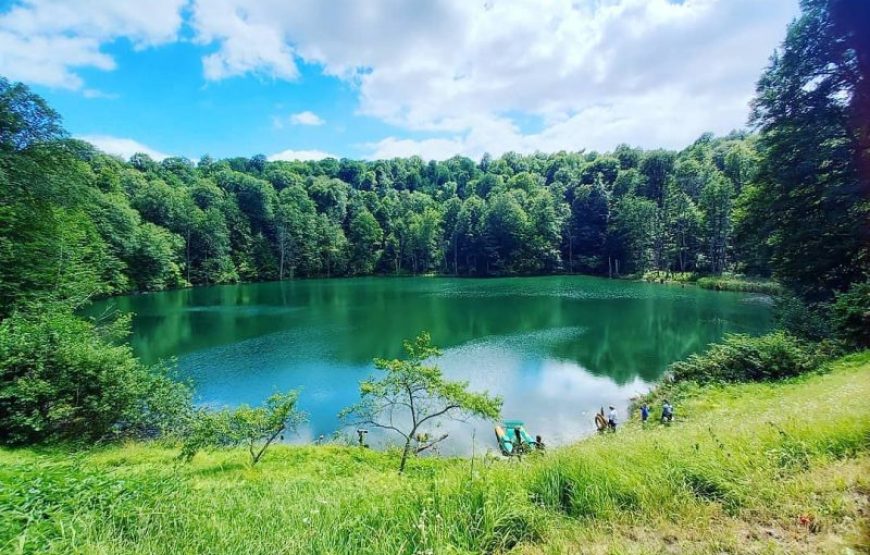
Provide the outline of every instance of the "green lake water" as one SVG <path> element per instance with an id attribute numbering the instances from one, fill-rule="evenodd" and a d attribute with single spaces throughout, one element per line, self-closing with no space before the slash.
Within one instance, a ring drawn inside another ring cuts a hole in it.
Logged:
<path id="1" fill-rule="evenodd" d="M 258 403 L 277 389 L 302 388 L 301 407 L 309 414 L 309 423 L 298 432 L 298 441 L 309 441 L 340 428 L 336 413 L 358 399 L 358 382 L 373 372 L 372 357 L 399 357 L 402 340 L 427 329 L 445 353 L 438 363 L 448 377 L 470 381 L 471 387 L 503 396 L 505 419 L 524 419 L 531 434 L 542 434 L 551 445 L 571 441 L 593 431 L 592 415 L 602 406 L 615 404 L 624 419 L 628 400 L 658 379 L 668 364 L 700 350 L 729 332 L 760 334 L 771 327 L 769 302 L 761 296 L 577 276 L 547 277 L 490 279 L 420 278 L 375 278 L 306 280 L 198 288 L 108 299 L 89 308 L 90 316 L 109 311 L 134 312 L 131 342 L 136 354 L 148 363 L 175 357 L 180 372 L 193 380 L 199 402 L 214 406 Z M 442 451 L 458 453 L 470 451 L 473 436 L 477 452 L 494 447 L 491 424 L 449 422 L 443 428 L 451 434 Z"/>

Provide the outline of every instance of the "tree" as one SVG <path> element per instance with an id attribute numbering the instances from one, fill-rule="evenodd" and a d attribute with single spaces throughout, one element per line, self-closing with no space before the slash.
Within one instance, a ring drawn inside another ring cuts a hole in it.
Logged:
<path id="1" fill-rule="evenodd" d="M 502 402 L 500 398 L 468 391 L 468 382 L 457 382 L 445 380 L 438 366 L 425 364 L 431 359 L 440 356 L 440 350 L 432 345 L 430 335 L 424 331 L 413 341 L 408 340 L 403 343 L 407 358 L 394 360 L 374 359 L 375 367 L 385 373 L 381 378 L 363 381 L 360 385 L 361 401 L 341 412 L 340 417 L 360 425 L 369 425 L 396 433 L 405 441 L 398 472 L 403 473 L 409 454 L 417 454 L 435 445 L 448 436 L 429 439 L 421 433 L 436 425 L 439 419 L 446 417 L 479 417 L 492 420 L 499 418 Z"/>
<path id="2" fill-rule="evenodd" d="M 518 260 L 518 255 L 523 247 L 529 223 L 527 215 L 514 192 L 503 192 L 495 194 L 487 205 L 485 219 L 485 236 L 487 253 L 486 262 L 486 272 L 493 270 L 500 272 L 510 272 L 515 270 L 515 264 Z"/>
<path id="3" fill-rule="evenodd" d="M 709 269 L 714 274 L 720 274 L 725 268 L 732 227 L 731 217 L 732 209 L 733 186 L 727 178 L 717 173 L 708 183 L 702 192 L 701 199 L 701 205 L 704 217 L 705 235 Z"/>
<path id="4" fill-rule="evenodd" d="M 618 274 L 622 273 L 619 264 L 619 260 L 623 263 L 622 270 L 629 272 L 644 272 L 649 265 L 653 239 L 653 230 L 652 226 L 657 215 L 658 208 L 654 202 L 648 199 L 634 196 L 628 196 L 619 200 L 614 207 L 614 215 L 611 221 L 610 232 L 611 246 L 610 250 L 613 261 L 613 267 L 608 270 Z"/>
<path id="5" fill-rule="evenodd" d="M 380 248 L 383 238 L 383 232 L 370 211 L 362 207 L 351 220 L 348 239 L 351 246 L 350 262 L 353 273 L 368 274 L 372 272 L 382 252 Z"/>
<path id="6" fill-rule="evenodd" d="M 10 83 L 7 79 L 0 77 L 0 150 L 22 151 L 37 144 L 53 141 L 66 136 L 59 115 L 42 98 L 35 94 L 27 87 L 20 83 Z"/>
<path id="7" fill-rule="evenodd" d="M 668 195 L 668 210 L 669 218 L 668 225 L 669 247 L 668 259 L 672 261 L 676 260 L 679 271 L 684 272 L 695 269 L 695 263 L 698 252 L 698 245 L 702 227 L 702 214 L 693 201 L 687 194 L 674 188 Z"/>
<path id="8" fill-rule="evenodd" d="M 776 277 L 809 301 L 827 301 L 837 291 L 845 291 L 851 283 L 865 281 L 870 273 L 870 231 L 870 166 L 869 121 L 870 55 L 866 30 L 870 24 L 870 10 L 862 0 L 802 0 L 800 17 L 791 24 L 780 52 L 775 53 L 758 83 L 751 121 L 760 129 L 759 150 L 762 159 L 757 182 L 761 204 L 747 209 L 770 219 L 767 239 L 771 249 L 771 265 Z"/>
<path id="9" fill-rule="evenodd" d="M 178 286 L 184 282 L 181 271 L 178 264 L 177 255 L 181 250 L 182 242 L 181 238 L 156 225 L 146 222 L 136 228 L 131 243 L 128 259 L 129 274 L 137 289 L 143 291 L 154 291 Z"/>
<path id="10" fill-rule="evenodd" d="M 831 316 L 833 327 L 838 337 L 849 347 L 857 350 L 870 348 L 870 281 L 862 283 L 856 283 L 846 292 L 838 294 L 831 310 Z"/>
<path id="11" fill-rule="evenodd" d="M 92 441 L 125 434 L 152 435 L 170 429 L 189 408 L 190 394 L 185 385 L 171 379 L 163 369 L 145 367 L 134 357 L 131 346 L 118 344 L 128 333 L 130 319 L 122 319 L 101 328 L 74 316 L 68 308 L 51 304 L 42 304 L 36 309 L 18 313 L 0 323 L 0 443 L 23 444 L 50 441 Z"/>
<path id="12" fill-rule="evenodd" d="M 604 269 L 606 255 L 605 251 L 610 213 L 610 202 L 606 191 L 600 181 L 591 186 L 582 186 L 574 189 L 571 205 L 571 215 L 568 227 L 568 249 L 569 271 L 573 272 L 578 267 L 582 271 L 597 272 Z M 575 260 L 579 260 L 579 266 L 575 265 Z"/>
<path id="13" fill-rule="evenodd" d="M 645 178 L 639 192 L 643 196 L 655 202 L 660 206 L 663 204 L 667 188 L 667 181 L 670 174 L 673 170 L 675 162 L 675 156 L 673 152 L 662 150 L 655 150 L 645 154 L 640 164 L 639 171 Z"/>
<path id="14" fill-rule="evenodd" d="M 289 431 L 295 431 L 306 419 L 305 415 L 297 410 L 298 394 L 297 390 L 284 393 L 276 393 L 269 397 L 262 407 L 251 407 L 244 404 L 234 409 L 213 410 L 203 409 L 192 418 L 188 429 L 185 433 L 180 457 L 188 462 L 202 449 L 243 445 L 248 449 L 252 466 L 257 464 L 271 445 Z"/>

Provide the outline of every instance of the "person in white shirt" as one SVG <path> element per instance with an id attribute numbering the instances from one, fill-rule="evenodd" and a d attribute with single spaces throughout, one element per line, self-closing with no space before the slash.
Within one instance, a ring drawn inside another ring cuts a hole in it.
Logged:
<path id="1" fill-rule="evenodd" d="M 674 409 L 668 400 L 665 400 L 662 407 L 662 411 L 661 422 L 664 423 L 668 423 L 672 421 L 674 416 Z"/>
<path id="2" fill-rule="evenodd" d="M 608 421 L 608 426 L 610 427 L 611 431 L 615 431 L 617 426 L 618 416 L 617 411 L 613 405 L 609 406 Z"/>

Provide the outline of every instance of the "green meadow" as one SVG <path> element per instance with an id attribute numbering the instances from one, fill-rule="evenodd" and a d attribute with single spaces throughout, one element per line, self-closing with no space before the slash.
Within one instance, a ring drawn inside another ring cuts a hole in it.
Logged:
<path id="1" fill-rule="evenodd" d="M 241 553 L 656 553 L 851 553 L 867 549 L 867 516 L 870 487 L 870 351 L 837 360 L 814 373 L 782 382 L 676 387 L 677 420 L 669 426 L 650 421 L 644 428 L 635 418 L 613 434 L 598 435 L 576 444 L 517 460 L 498 457 L 412 459 L 404 476 L 396 474 L 398 452 L 380 452 L 349 446 L 276 446 L 253 468 L 244 449 L 202 452 L 189 464 L 179 462 L 177 446 L 143 442 L 68 451 L 60 447 L 0 450 L 0 551 L 7 553 L 141 553 L 146 554 Z"/>

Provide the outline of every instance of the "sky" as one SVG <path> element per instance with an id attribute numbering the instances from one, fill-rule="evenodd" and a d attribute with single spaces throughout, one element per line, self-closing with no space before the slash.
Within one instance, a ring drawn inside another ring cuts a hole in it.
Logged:
<path id="1" fill-rule="evenodd" d="M 59 112 L 69 133 L 124 158 L 141 151 L 154 157 L 185 156 L 195 161 L 207 153 L 215 158 L 264 154 L 271 159 L 317 159 L 329 156 L 366 159 L 419 155 L 426 159 L 445 159 L 457 154 L 476 158 L 508 152 L 607 151 L 622 143 L 648 148 L 683 148 L 707 130 L 721 135 L 745 127 L 755 83 L 799 8 L 796 0 L 41 0 L 0 0 L 0 76 L 29 85 Z"/>

